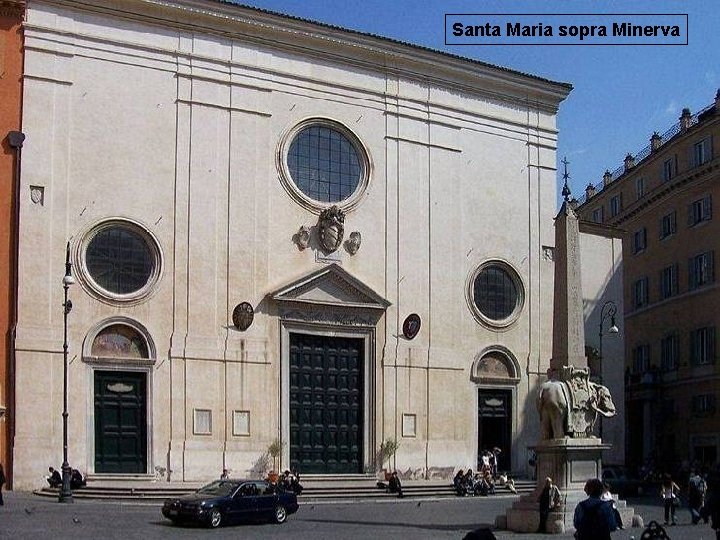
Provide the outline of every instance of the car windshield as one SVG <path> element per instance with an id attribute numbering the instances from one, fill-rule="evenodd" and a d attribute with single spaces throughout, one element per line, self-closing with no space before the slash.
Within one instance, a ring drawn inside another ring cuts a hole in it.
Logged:
<path id="1" fill-rule="evenodd" d="M 220 497 L 229 496 L 236 490 L 239 485 L 239 482 L 235 481 L 218 480 L 200 488 L 197 493 L 200 494 Z"/>

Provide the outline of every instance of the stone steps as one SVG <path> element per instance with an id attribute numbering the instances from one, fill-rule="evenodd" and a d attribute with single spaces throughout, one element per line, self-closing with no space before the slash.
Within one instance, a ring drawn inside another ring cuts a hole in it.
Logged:
<path id="1" fill-rule="evenodd" d="M 135 481 L 125 482 L 105 480 L 89 480 L 86 487 L 73 491 L 73 497 L 80 499 L 98 499 L 140 501 L 159 501 L 193 492 L 205 483 L 187 483 L 147 482 L 143 484 Z M 378 487 L 375 475 L 369 475 L 362 478 L 336 478 L 322 479 L 309 475 L 303 475 L 302 480 L 304 488 L 299 500 L 348 500 L 386 498 L 390 495 L 382 488 Z M 449 481 L 433 481 L 409 480 L 402 483 L 405 497 L 456 497 L 455 491 Z M 527 480 L 517 480 L 515 484 L 518 494 L 531 493 L 535 486 L 534 482 Z M 58 489 L 47 487 L 34 491 L 36 495 L 46 497 L 58 497 Z M 497 489 L 496 495 L 512 495 L 507 488 L 501 487 Z"/>

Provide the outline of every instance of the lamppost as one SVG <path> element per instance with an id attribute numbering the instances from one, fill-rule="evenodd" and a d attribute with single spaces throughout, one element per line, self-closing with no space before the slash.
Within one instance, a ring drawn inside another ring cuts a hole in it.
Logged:
<path id="1" fill-rule="evenodd" d="M 599 356 L 602 363 L 603 357 L 603 344 L 602 340 L 603 336 L 603 327 L 606 320 L 610 317 L 611 325 L 608 331 L 609 334 L 618 334 L 619 330 L 616 325 L 615 316 L 617 312 L 617 306 L 612 300 L 608 300 L 603 305 L 601 309 L 599 328 Z M 600 375 L 602 379 L 602 367 Z"/>
<path id="2" fill-rule="evenodd" d="M 610 317 L 610 326 L 608 330 L 608 334 L 618 334 L 619 330 L 616 325 L 615 316 L 617 312 L 617 306 L 612 300 L 608 300 L 603 305 L 601 309 L 599 327 L 599 356 L 600 360 L 599 373 L 599 378 L 601 385 L 603 382 L 603 365 L 604 361 L 603 354 L 603 327 L 606 320 Z M 601 416 L 600 420 L 599 431 L 600 439 L 602 439 L 603 431 L 603 420 Z"/>
<path id="3" fill-rule="evenodd" d="M 68 462 L 68 441 L 67 426 L 68 412 L 67 408 L 68 394 L 68 315 L 72 308 L 72 303 L 68 298 L 68 288 L 76 282 L 72 275 L 72 264 L 70 261 L 70 243 L 68 242 L 66 246 L 66 251 L 65 274 L 62 281 L 64 292 L 64 331 L 63 354 L 63 448 L 62 479 L 62 485 L 59 494 L 59 502 L 68 503 L 74 503 L 71 487 L 71 468 Z"/>

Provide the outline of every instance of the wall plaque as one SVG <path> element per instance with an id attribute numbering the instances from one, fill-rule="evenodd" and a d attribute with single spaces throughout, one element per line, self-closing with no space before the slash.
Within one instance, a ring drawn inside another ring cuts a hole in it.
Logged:
<path id="1" fill-rule="evenodd" d="M 415 338 L 418 333 L 420 329 L 421 325 L 421 320 L 418 314 L 414 313 L 408 316 L 405 320 L 403 324 L 403 334 L 406 339 L 411 340 Z"/>
<path id="2" fill-rule="evenodd" d="M 242 302 L 235 307 L 232 314 L 232 318 L 233 324 L 238 330 L 243 331 L 247 330 L 252 324 L 254 317 L 254 310 L 251 304 L 247 302 Z"/>

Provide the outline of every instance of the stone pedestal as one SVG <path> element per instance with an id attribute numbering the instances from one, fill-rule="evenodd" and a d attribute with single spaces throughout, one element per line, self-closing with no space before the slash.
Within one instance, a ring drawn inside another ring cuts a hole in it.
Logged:
<path id="1" fill-rule="evenodd" d="M 602 451 L 611 447 L 595 437 L 587 438 L 568 438 L 540 441 L 535 448 L 537 459 L 537 485 L 535 491 L 531 494 L 524 496 L 509 509 L 504 516 L 500 516 L 495 520 L 498 527 L 517 532 L 536 532 L 539 526 L 539 508 L 538 499 L 543 489 L 546 477 L 551 477 L 562 493 L 561 507 L 549 514 L 546 526 L 548 532 L 558 534 L 574 530 L 573 523 L 574 512 L 576 505 L 588 496 L 583 492 L 586 481 L 591 478 L 600 478 L 602 469 Z M 634 510 L 626 506 L 624 501 L 618 501 L 618 508 L 627 527 L 633 522 Z"/>

